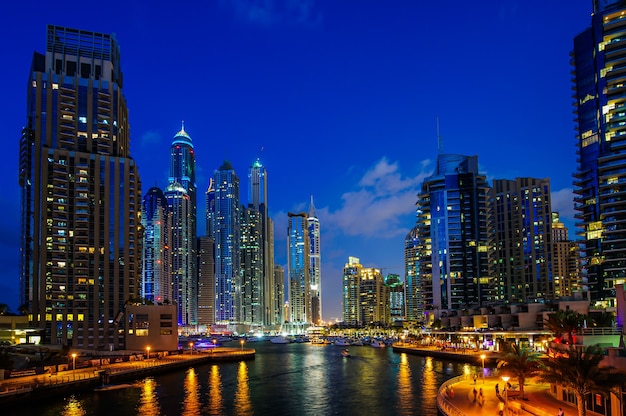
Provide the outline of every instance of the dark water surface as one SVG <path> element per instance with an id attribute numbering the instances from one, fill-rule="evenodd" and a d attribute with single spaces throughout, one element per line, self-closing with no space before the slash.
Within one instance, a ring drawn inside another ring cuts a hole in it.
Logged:
<path id="1" fill-rule="evenodd" d="M 135 386 L 122 389 L 78 394 L 45 403 L 34 401 L 18 411 L 19 415 L 57 416 L 100 415 L 114 416 L 139 415 L 147 416 L 248 415 L 264 416 L 271 415 L 437 415 L 436 396 L 439 385 L 447 379 L 477 369 L 465 364 L 393 352 L 391 348 L 375 348 L 368 346 L 350 347 L 352 358 L 341 357 L 341 347 L 330 345 L 323 346 L 306 343 L 278 344 L 258 342 L 245 345 L 257 351 L 255 360 L 240 362 L 206 364 L 167 374 L 141 379 Z"/>

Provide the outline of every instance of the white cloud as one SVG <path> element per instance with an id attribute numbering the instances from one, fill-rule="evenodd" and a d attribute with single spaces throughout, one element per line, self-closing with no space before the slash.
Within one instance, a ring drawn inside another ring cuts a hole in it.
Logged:
<path id="1" fill-rule="evenodd" d="M 574 217 L 575 213 L 573 200 L 574 200 L 573 188 L 564 188 L 557 191 L 551 191 L 551 199 L 552 207 L 553 211 L 558 211 L 560 215 L 561 220 L 565 222 L 565 221 L 574 222 L 575 218 Z"/>

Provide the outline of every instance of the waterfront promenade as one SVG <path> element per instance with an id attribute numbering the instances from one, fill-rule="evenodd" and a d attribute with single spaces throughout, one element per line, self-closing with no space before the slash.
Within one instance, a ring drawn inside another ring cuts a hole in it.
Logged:
<path id="1" fill-rule="evenodd" d="M 254 359 L 255 355 L 255 349 L 218 347 L 205 352 L 196 351 L 192 354 L 174 354 L 163 357 L 106 364 L 96 367 L 76 368 L 49 374 L 39 374 L 0 380 L 0 405 L 18 403 L 31 398 L 40 398 L 86 390 L 90 390 L 107 385 L 141 378 L 152 375 L 180 369 L 196 364 L 227 361 L 236 361 Z"/>
<path id="2" fill-rule="evenodd" d="M 434 347 L 423 347 L 412 344 L 396 343 L 393 347 L 395 352 L 402 352 L 419 355 L 465 362 L 477 366 L 482 366 L 481 354 L 485 354 L 485 378 L 478 369 L 476 381 L 474 381 L 474 373 L 464 375 L 450 379 L 441 385 L 438 392 L 437 402 L 440 412 L 446 416 L 498 415 L 500 408 L 505 406 L 503 402 L 496 393 L 496 383 L 500 387 L 500 397 L 505 400 L 503 389 L 504 381 L 498 376 L 492 375 L 500 354 L 493 352 L 448 349 L 444 350 Z M 566 415 L 579 413 L 574 406 L 555 399 L 550 393 L 550 385 L 541 383 L 536 379 L 527 380 L 525 386 L 525 400 L 519 398 L 519 387 L 516 379 L 512 378 L 508 381 L 513 387 L 507 392 L 506 401 L 509 416 L 556 416 L 561 407 Z M 474 388 L 478 392 L 474 397 Z M 482 397 L 479 395 L 482 389 Z"/>

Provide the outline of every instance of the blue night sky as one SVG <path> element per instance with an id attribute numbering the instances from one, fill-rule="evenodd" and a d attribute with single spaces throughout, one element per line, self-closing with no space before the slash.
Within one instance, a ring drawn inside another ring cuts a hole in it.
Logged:
<path id="1" fill-rule="evenodd" d="M 0 303 L 8 303 L 15 312 L 18 305 L 19 226 L 18 143 L 25 119 L 27 78 L 33 51 L 45 52 L 47 23 L 115 34 L 120 45 L 131 132 L 131 154 L 138 163 L 144 192 L 153 186 L 167 186 L 169 146 L 183 119 L 197 151 L 199 217 L 204 218 L 204 193 L 215 170 L 228 158 L 241 179 L 242 203 L 247 203 L 247 170 L 259 155 L 268 172 L 269 210 L 275 222 L 276 262 L 286 267 L 287 212 L 307 211 L 312 194 L 322 229 L 322 304 L 324 320 L 341 317 L 341 273 L 349 255 L 359 257 L 363 265 L 403 276 L 403 239 L 414 224 L 416 196 L 423 179 L 432 173 L 438 151 L 437 118 L 443 153 L 478 155 L 480 168 L 489 178 L 550 177 L 554 204 L 573 234 L 572 174 L 576 167 L 570 57 L 574 37 L 590 25 L 592 0 L 513 0 L 428 2 L 415 0 L 266 0 L 62 2 L 6 2 L 0 16 L 2 46 L 0 123 L 3 127 L 6 159 L 0 166 L 6 185 L 0 197 L 5 210 L 0 222 L 3 235 L 1 243 Z"/>

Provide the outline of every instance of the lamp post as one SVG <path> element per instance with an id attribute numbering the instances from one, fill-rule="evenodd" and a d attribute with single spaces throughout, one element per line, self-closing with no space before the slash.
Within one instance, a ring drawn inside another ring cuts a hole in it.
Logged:
<path id="1" fill-rule="evenodd" d="M 242 340 L 244 339 L 240 340 L 241 348 L 242 353 L 243 351 L 244 340 Z"/>
<path id="2" fill-rule="evenodd" d="M 190 350 L 190 354 L 193 355 L 193 344 L 191 341 L 189 344 Z"/>
<path id="3" fill-rule="evenodd" d="M 502 376 L 501 379 L 503 380 L 504 384 L 504 400 L 505 414 L 509 415 L 508 414 L 508 387 L 507 389 L 508 382 L 510 378 L 509 376 Z"/>
<path id="4" fill-rule="evenodd" d="M 151 347 L 149 346 L 146 348 L 147 352 L 147 358 L 149 361 L 150 357 L 150 351 Z"/>
<path id="5" fill-rule="evenodd" d="M 483 384 L 485 384 L 485 360 L 486 356 L 485 354 L 481 354 L 480 357 L 482 360 L 482 372 Z"/>
<path id="6" fill-rule="evenodd" d="M 71 355 L 73 360 L 73 371 L 72 369 L 73 376 L 74 381 L 75 379 L 75 363 L 76 355 L 77 355 L 76 353 L 72 353 Z"/>

